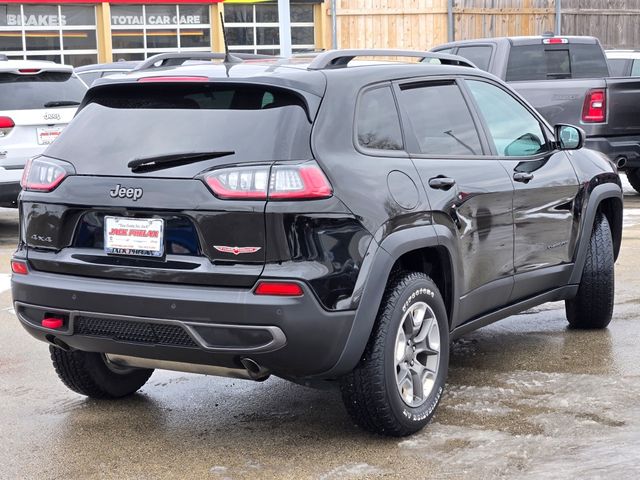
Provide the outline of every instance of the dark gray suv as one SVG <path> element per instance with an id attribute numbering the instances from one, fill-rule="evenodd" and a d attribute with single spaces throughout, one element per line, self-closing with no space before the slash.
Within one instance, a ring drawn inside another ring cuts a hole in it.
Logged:
<path id="1" fill-rule="evenodd" d="M 422 52 L 349 50 L 325 52 L 307 61 L 254 63 L 228 59 L 221 64 L 152 68 L 153 61 L 132 73 L 100 80 L 89 90 L 75 119 L 54 144 L 27 166 L 20 201 L 21 241 L 12 261 L 12 289 L 17 317 L 31 335 L 49 344 L 55 369 L 68 388 L 90 397 L 115 398 L 134 393 L 159 368 L 263 380 L 271 374 L 306 385 L 339 384 L 348 410 L 357 423 L 370 431 L 398 436 L 416 432 L 430 420 L 445 388 L 450 341 L 472 330 L 544 302 L 564 300 L 571 328 L 606 328 L 612 317 L 615 259 L 621 246 L 622 190 L 614 165 L 602 155 L 582 148 L 583 131 L 569 125 L 550 126 L 508 86 L 455 56 Z M 417 56 L 423 63 L 351 62 L 356 56 Z"/>

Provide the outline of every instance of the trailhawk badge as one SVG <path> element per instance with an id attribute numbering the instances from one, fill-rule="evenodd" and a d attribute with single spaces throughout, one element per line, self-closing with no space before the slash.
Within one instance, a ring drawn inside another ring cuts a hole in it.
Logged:
<path id="1" fill-rule="evenodd" d="M 261 249 L 261 247 L 240 247 L 234 246 L 236 247 L 224 246 L 215 246 L 214 244 L 214 248 L 218 251 L 224 253 L 231 253 L 235 255 L 255 253 Z"/>

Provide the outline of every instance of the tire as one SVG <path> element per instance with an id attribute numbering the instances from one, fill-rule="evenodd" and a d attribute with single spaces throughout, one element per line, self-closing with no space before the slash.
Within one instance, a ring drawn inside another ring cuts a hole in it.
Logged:
<path id="1" fill-rule="evenodd" d="M 108 365 L 104 355 L 100 353 L 77 351 L 66 351 L 56 347 L 50 346 L 50 354 L 53 365 L 59 377 L 66 386 L 73 391 L 92 398 L 101 399 L 112 399 L 124 397 L 133 394 L 142 387 L 153 373 L 152 369 L 121 369 L 113 365 Z"/>
<path id="2" fill-rule="evenodd" d="M 443 393 L 448 370 L 449 356 L 449 326 L 444 303 L 435 283 L 425 274 L 400 272 L 390 278 L 369 342 L 361 359 L 354 371 L 342 378 L 340 384 L 343 400 L 349 414 L 358 425 L 371 432 L 383 435 L 399 437 L 409 435 L 422 429 L 431 419 Z M 423 320 L 415 328 L 413 318 L 419 319 L 422 313 Z M 431 389 L 419 397 L 420 386 Z M 405 345 L 405 340 L 414 347 L 405 346 L 403 352 L 397 345 Z M 417 381 L 421 373 L 429 379 L 422 382 Z M 421 335 L 427 337 L 420 343 Z M 417 334 L 414 338 L 414 328 Z"/>
<path id="3" fill-rule="evenodd" d="M 565 307 L 567 318 L 571 328 L 584 329 L 602 329 L 607 327 L 612 317 L 614 301 L 614 258 L 612 237 L 610 227 L 606 216 L 599 213 L 596 218 L 587 251 L 586 259 L 577 294 L 573 299 L 566 300 Z"/>
<path id="4" fill-rule="evenodd" d="M 640 193 L 640 169 L 638 168 L 635 168 L 631 169 L 627 169 L 626 172 L 627 178 L 629 182 L 634 189 L 637 193 Z"/>

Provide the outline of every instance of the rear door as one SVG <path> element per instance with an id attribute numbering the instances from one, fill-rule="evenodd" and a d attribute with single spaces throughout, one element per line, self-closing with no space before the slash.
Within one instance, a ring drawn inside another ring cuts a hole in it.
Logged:
<path id="1" fill-rule="evenodd" d="M 485 79 L 466 79 L 465 83 L 471 94 L 484 121 L 492 150 L 508 171 L 515 188 L 514 202 L 515 244 L 514 254 L 515 282 L 512 300 L 521 299 L 566 283 L 570 270 L 575 246 L 578 222 L 576 216 L 579 209 L 575 202 L 578 191 L 578 182 L 576 174 L 565 152 L 554 150 L 551 133 L 535 114 L 504 87 Z"/>
<path id="2" fill-rule="evenodd" d="M 461 278 L 457 279 L 461 284 L 459 289 L 461 293 L 459 315 L 453 326 L 505 305 L 511 294 L 513 279 L 513 184 L 501 162 L 488 156 L 488 147 L 478 129 L 478 119 L 472 112 L 457 80 L 453 78 L 430 79 L 404 82 L 397 84 L 397 94 L 402 111 L 408 147 L 428 196 L 434 216 L 434 223 L 443 225 L 449 229 L 459 256 Z"/>

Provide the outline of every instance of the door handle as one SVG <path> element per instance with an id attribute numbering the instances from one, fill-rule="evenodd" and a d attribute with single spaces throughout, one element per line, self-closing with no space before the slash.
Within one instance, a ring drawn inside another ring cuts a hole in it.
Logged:
<path id="1" fill-rule="evenodd" d="M 443 190 L 448 190 L 453 187 L 456 183 L 454 179 L 447 177 L 442 176 L 438 176 L 430 179 L 428 183 L 431 188 Z"/>
<path id="2" fill-rule="evenodd" d="M 535 177 L 532 173 L 522 172 L 515 172 L 513 176 L 514 181 L 525 183 L 527 183 Z"/>

